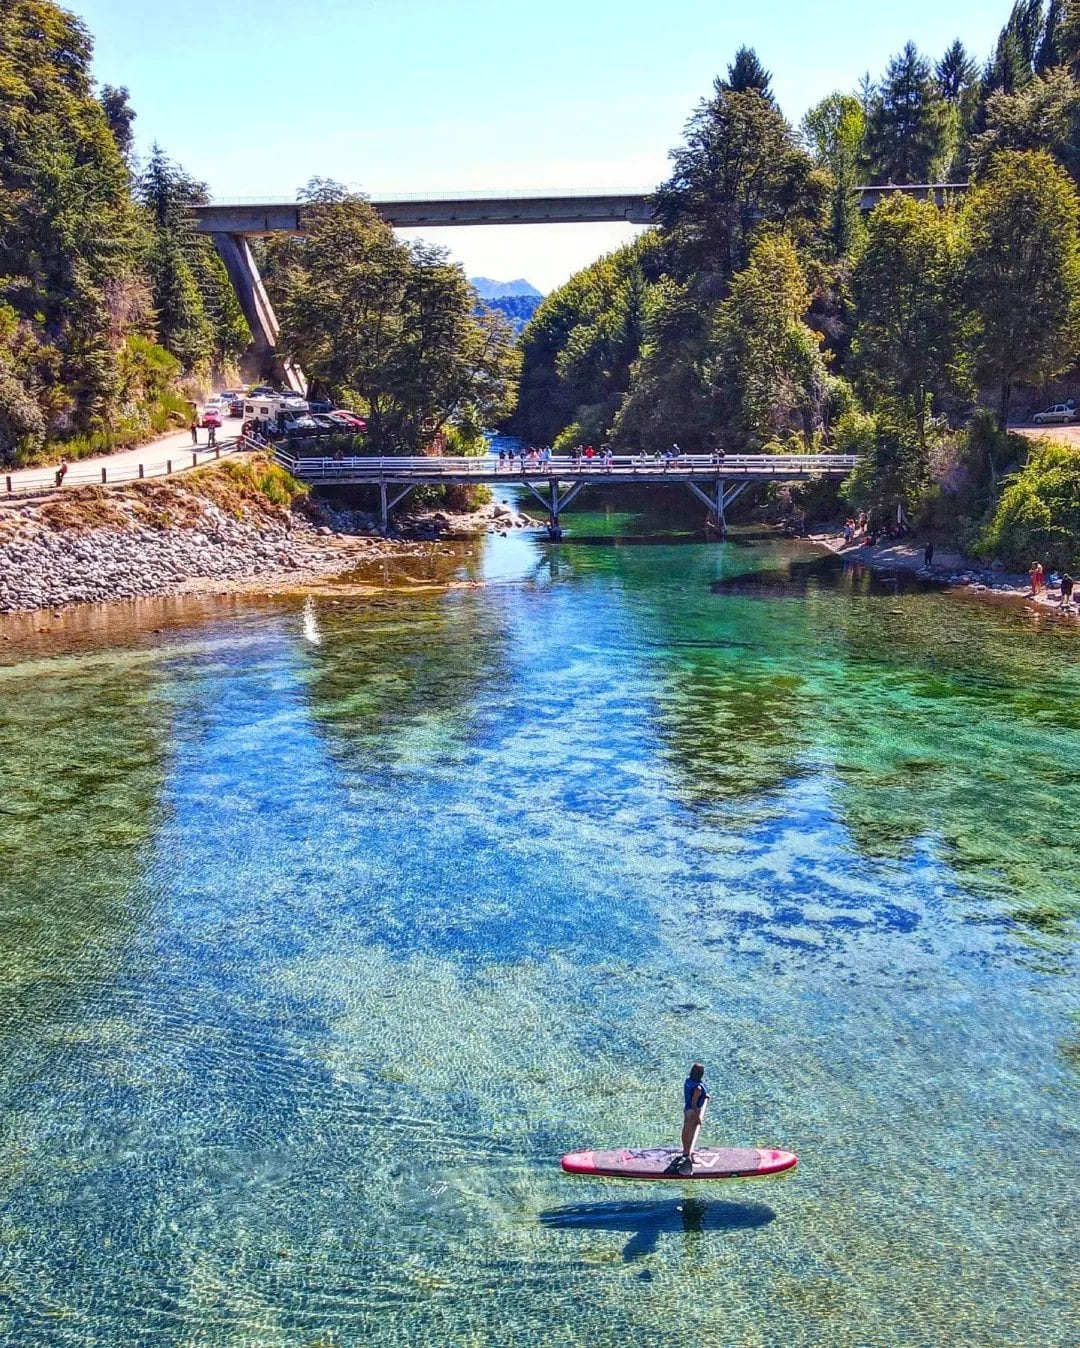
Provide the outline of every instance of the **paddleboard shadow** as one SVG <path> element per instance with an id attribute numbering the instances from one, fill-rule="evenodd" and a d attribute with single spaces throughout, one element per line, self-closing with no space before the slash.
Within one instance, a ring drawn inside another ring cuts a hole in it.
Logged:
<path id="1" fill-rule="evenodd" d="M 622 1252 L 627 1262 L 654 1252 L 661 1234 L 719 1232 L 759 1228 L 772 1222 L 777 1215 L 770 1206 L 757 1202 L 736 1202 L 688 1198 L 680 1202 L 668 1201 L 621 1202 L 569 1205 L 539 1213 L 539 1224 L 550 1229 L 629 1232 L 630 1239 Z"/>

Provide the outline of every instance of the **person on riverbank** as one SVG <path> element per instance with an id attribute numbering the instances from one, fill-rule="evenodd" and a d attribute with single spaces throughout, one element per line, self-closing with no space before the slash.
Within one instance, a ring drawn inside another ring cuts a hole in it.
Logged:
<path id="1" fill-rule="evenodd" d="M 1043 585 L 1044 570 L 1042 564 L 1036 560 L 1032 565 L 1029 571 L 1029 575 L 1031 583 L 1031 593 L 1033 597 L 1037 597 L 1041 593 Z"/>
<path id="2" fill-rule="evenodd" d="M 931 541 L 926 544 L 924 551 L 924 566 L 928 568 L 932 566 L 934 554 L 934 543 Z"/>
<path id="3" fill-rule="evenodd" d="M 68 462 L 65 457 L 62 461 L 55 474 L 55 486 L 59 488 L 62 484 L 68 472 L 69 466 Z"/>
<path id="4" fill-rule="evenodd" d="M 1060 581 L 1060 603 L 1062 608 L 1072 608 L 1072 597 L 1074 586 L 1074 580 L 1068 572 L 1062 574 Z"/>
<path id="5" fill-rule="evenodd" d="M 704 1120 L 709 1098 L 709 1092 L 703 1081 L 705 1067 L 700 1063 L 693 1063 L 684 1085 L 684 1113 L 681 1139 L 682 1155 L 678 1163 L 679 1173 L 688 1173 L 692 1170 L 693 1154 Z"/>

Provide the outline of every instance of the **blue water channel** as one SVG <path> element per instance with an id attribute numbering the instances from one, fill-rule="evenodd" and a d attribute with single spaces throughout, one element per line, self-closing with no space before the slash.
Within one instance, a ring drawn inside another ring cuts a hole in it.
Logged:
<path id="1" fill-rule="evenodd" d="M 693 537 L 672 508 L 628 504 L 574 517 L 562 546 L 520 534 L 438 549 L 375 596 L 365 575 L 294 597 L 172 601 L 9 624 L 0 656 L 0 1193 L 0 1341 L 14 1345 L 259 1345 L 1076 1344 L 1080 1067 L 1075 820 L 1080 812 L 1080 669 L 1070 625 L 844 571 L 806 546 L 744 532 L 720 547 Z M 589 1146 L 675 1142 L 684 1074 L 698 1056 L 714 1093 L 707 1142 L 792 1148 L 802 1161 L 790 1177 L 663 1190 L 562 1176 L 559 1154 Z"/>

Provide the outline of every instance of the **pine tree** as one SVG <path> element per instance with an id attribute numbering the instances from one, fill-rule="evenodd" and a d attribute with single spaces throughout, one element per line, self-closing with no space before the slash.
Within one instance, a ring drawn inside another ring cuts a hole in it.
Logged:
<path id="1" fill-rule="evenodd" d="M 238 356 L 251 336 L 222 263 L 209 239 L 195 232 L 190 207 L 206 200 L 205 187 L 192 178 L 155 144 L 138 184 L 138 193 L 151 223 L 153 240 L 148 257 L 160 343 L 177 357 L 186 369 L 195 369 Z"/>
<path id="2" fill-rule="evenodd" d="M 891 60 L 870 112 L 868 123 L 867 145 L 874 181 L 904 184 L 931 181 L 948 153 L 948 120 L 945 104 L 939 92 L 929 61 L 919 54 L 914 44 L 909 42 L 901 53 Z"/>
<path id="3" fill-rule="evenodd" d="M 978 77 L 978 68 L 961 41 L 957 38 L 950 46 L 936 66 L 935 75 L 941 96 L 949 103 L 959 105 L 962 101 L 966 91 L 976 84 Z"/>
<path id="4" fill-rule="evenodd" d="M 771 73 L 765 69 L 753 49 L 745 46 L 739 48 L 733 61 L 728 67 L 726 85 L 728 89 L 737 92 L 755 91 L 771 102 L 775 103 L 771 89 Z"/>

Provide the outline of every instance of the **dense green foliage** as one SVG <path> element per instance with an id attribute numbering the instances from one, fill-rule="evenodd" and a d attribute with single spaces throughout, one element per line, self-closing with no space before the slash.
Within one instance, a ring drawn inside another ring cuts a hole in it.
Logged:
<path id="1" fill-rule="evenodd" d="M 416 453 L 430 446 L 451 426 L 478 436 L 483 427 L 510 413 L 519 365 L 512 330 L 500 314 L 474 311 L 475 296 L 460 265 L 451 263 L 445 251 L 420 242 L 403 244 L 365 199 L 323 186 L 306 208 L 306 235 L 277 241 L 270 250 L 269 282 L 278 301 L 282 351 L 304 367 L 314 387 L 361 410 L 367 418 L 366 446 L 375 451 Z"/>
<path id="2" fill-rule="evenodd" d="M 125 90 L 106 86 L 96 95 L 90 71 L 92 43 L 78 19 L 46 0 L 6 0 L 0 25 L 0 461 L 21 460 L 39 453 L 48 441 L 62 441 L 68 454 L 136 442 L 184 412 L 176 381 L 183 373 L 206 371 L 211 363 L 235 354 L 247 337 L 213 249 L 179 238 L 175 216 L 165 225 L 137 200 L 131 162 L 133 112 Z M 167 299 L 174 291 L 202 315 L 200 341 L 175 340 L 168 321 Z M 188 251 L 188 275 L 167 280 L 161 259 L 170 251 Z M 191 182 L 170 168 L 175 181 Z"/>
<path id="3" fill-rule="evenodd" d="M 980 550 L 988 556 L 999 557 L 1010 567 L 1025 571 L 1035 559 L 1055 568 L 1080 572 L 1080 448 L 1073 445 L 1045 443 L 1034 450 L 1024 468 L 1006 486 L 979 543 Z"/>
<path id="4" fill-rule="evenodd" d="M 693 114 L 655 201 L 657 225 L 634 244 L 588 267 L 546 299 L 523 335 L 523 376 L 515 430 L 537 442 L 609 441 L 625 450 L 705 447 L 851 450 L 863 458 L 844 494 L 881 521 L 895 520 L 897 509 L 973 540 L 995 510 L 1003 475 L 1018 466 L 1026 442 L 1003 434 L 1014 387 L 1039 388 L 1072 369 L 1080 352 L 1080 253 L 1076 181 L 1080 164 L 1080 0 L 1017 0 L 984 67 L 956 40 L 935 63 L 909 44 L 889 62 L 881 80 L 830 95 L 807 112 L 796 135 L 775 102 L 768 73 L 753 52 L 743 49 Z M 859 186 L 970 180 L 967 197 L 935 202 L 888 192 L 868 215 L 861 213 Z M 980 404 L 995 409 L 997 428 L 980 415 Z"/>

